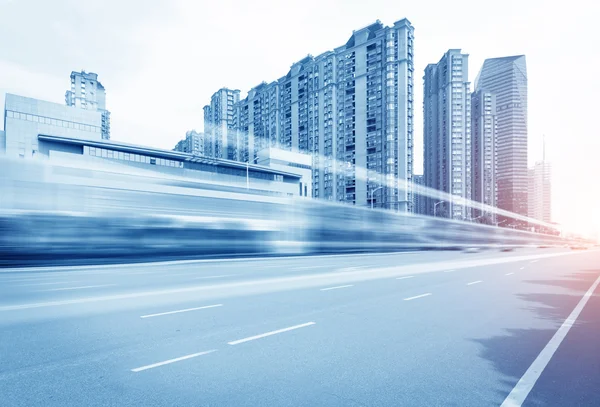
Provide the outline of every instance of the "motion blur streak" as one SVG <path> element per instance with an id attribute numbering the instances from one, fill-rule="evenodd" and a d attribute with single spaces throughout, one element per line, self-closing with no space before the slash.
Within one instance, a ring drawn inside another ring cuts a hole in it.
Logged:
<path id="1" fill-rule="evenodd" d="M 87 170 L 48 162 L 31 162 L 25 165 L 8 160 L 1 163 L 4 169 L 0 182 L 0 265 L 11 266 L 39 264 L 92 263 L 145 259 L 151 260 L 205 256 L 243 256 L 341 253 L 470 247 L 560 245 L 566 243 L 559 237 L 457 221 L 377 210 L 301 198 L 253 195 L 241 192 L 207 191 L 166 178 L 147 177 L 133 173 L 112 173 L 99 167 Z"/>

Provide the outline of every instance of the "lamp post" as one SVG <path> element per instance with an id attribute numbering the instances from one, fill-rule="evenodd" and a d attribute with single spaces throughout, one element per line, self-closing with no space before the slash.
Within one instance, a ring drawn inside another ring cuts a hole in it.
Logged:
<path id="1" fill-rule="evenodd" d="M 385 187 L 381 186 L 380 186 L 372 190 L 371 191 L 370 193 L 371 197 L 371 209 L 373 209 L 373 196 L 376 191 Z"/>
<path id="2" fill-rule="evenodd" d="M 434 204 L 434 217 L 438 216 L 437 215 L 437 211 L 436 213 L 437 208 L 437 204 L 438 205 L 445 202 L 446 201 L 438 201 L 438 202 Z"/>

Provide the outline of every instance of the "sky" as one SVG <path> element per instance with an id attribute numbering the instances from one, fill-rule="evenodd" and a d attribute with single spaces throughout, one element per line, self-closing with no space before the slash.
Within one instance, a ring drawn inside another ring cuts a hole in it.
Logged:
<path id="1" fill-rule="evenodd" d="M 208 103 L 212 94 L 221 87 L 240 89 L 243 98 L 249 89 L 264 81 L 270 82 L 286 75 L 291 64 L 310 54 L 314 56 L 344 44 L 355 30 L 379 20 L 386 26 L 407 17 L 415 28 L 415 59 L 416 173 L 422 173 L 422 74 L 427 63 L 436 63 L 449 48 L 459 48 L 469 55 L 469 76 L 473 87 L 475 78 L 485 58 L 525 54 L 527 59 L 529 94 L 529 166 L 542 158 L 542 136 L 546 136 L 546 159 L 553 164 L 553 220 L 581 233 L 600 232 L 600 187 L 597 178 L 600 173 L 600 136 L 597 123 L 600 76 L 597 72 L 600 62 L 600 36 L 595 26 L 600 6 L 590 0 L 573 0 L 556 7 L 543 0 L 484 2 L 477 0 L 443 0 L 402 2 L 385 0 L 315 0 L 293 1 L 271 0 L 188 0 L 103 1 L 61 0 L 0 0 L 0 107 L 7 92 L 62 103 L 70 82 L 70 72 L 83 70 L 96 72 L 107 91 L 107 107 L 111 112 L 111 138 L 115 140 L 170 149 L 191 129 L 203 130 L 202 107 Z"/>

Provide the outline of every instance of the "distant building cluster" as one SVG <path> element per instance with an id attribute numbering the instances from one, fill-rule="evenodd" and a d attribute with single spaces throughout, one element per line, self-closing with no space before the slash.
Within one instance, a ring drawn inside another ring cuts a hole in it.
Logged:
<path id="1" fill-rule="evenodd" d="M 403 19 L 386 28 L 380 21 L 355 31 L 345 44 L 315 57 L 310 55 L 293 64 L 286 75 L 272 82 L 260 84 L 249 91 L 246 98 L 241 99 L 240 91 L 224 88 L 215 92 L 204 109 L 205 156 L 254 163 L 258 158 L 259 152 L 268 147 L 310 155 L 312 165 L 312 184 L 309 188 L 313 197 L 358 205 L 412 212 L 412 198 L 409 185 L 412 180 L 413 164 L 414 30 L 409 20 Z"/>
<path id="2" fill-rule="evenodd" d="M 240 183 L 248 186 L 253 168 L 270 167 L 275 181 L 285 178 L 289 172 L 299 176 L 294 194 L 363 206 L 507 226 L 522 227 L 519 223 L 495 215 L 492 206 L 550 223 L 550 165 L 544 161 L 527 170 L 527 75 L 525 55 L 485 59 L 472 88 L 469 79 L 469 56 L 460 49 L 449 49 L 438 62 L 427 65 L 424 72 L 423 127 L 424 158 L 422 175 L 413 174 L 414 110 L 414 28 L 406 18 L 388 27 L 379 21 L 354 31 L 345 44 L 317 56 L 309 55 L 292 65 L 287 74 L 271 82 L 264 82 L 249 90 L 243 99 L 239 90 L 222 88 L 213 93 L 204 109 L 204 132 L 189 130 L 171 151 L 121 144 L 99 145 L 110 141 L 110 114 L 106 105 L 106 92 L 96 73 L 72 71 L 64 105 L 7 94 L 4 115 L 5 131 L 0 133 L 0 151 L 18 157 L 80 155 L 162 167 L 208 171 L 204 166 L 219 164 L 216 168 L 236 168 Z M 413 192 L 422 186 L 442 192 L 453 199 L 435 199 Z M 463 199 L 475 201 L 481 205 L 466 205 Z"/>
<path id="3" fill-rule="evenodd" d="M 467 208 L 449 201 L 426 198 L 422 209 L 424 214 L 447 217 L 463 220 L 477 220 L 484 223 L 495 224 L 508 221 L 514 226 L 525 227 L 516 221 L 495 216 L 489 207 L 496 207 L 525 216 L 529 215 L 528 179 L 527 158 L 527 77 L 525 55 L 486 59 L 478 75 L 472 92 L 468 78 L 468 56 L 457 49 L 450 49 L 438 63 L 426 66 L 424 80 L 424 180 L 425 186 L 462 198 L 481 203 Z"/>

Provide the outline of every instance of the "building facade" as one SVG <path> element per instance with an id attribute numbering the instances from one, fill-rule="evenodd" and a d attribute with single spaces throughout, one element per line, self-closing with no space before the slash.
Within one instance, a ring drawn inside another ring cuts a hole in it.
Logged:
<path id="1" fill-rule="evenodd" d="M 426 186 L 452 195 L 458 198 L 471 199 L 471 111 L 470 84 L 468 80 L 468 55 L 461 53 L 461 49 L 451 49 L 445 53 L 437 64 L 430 64 L 425 68 L 424 83 L 424 181 Z M 436 215 L 462 220 L 470 219 L 471 211 L 465 206 L 435 199 L 427 199 L 426 208 L 427 214 L 434 215 L 434 207 L 437 203 Z"/>
<path id="2" fill-rule="evenodd" d="M 552 222 L 551 215 L 551 164 L 544 161 L 536 163 L 533 168 L 528 170 L 528 206 L 528 217 L 548 223 Z"/>
<path id="3" fill-rule="evenodd" d="M 424 175 L 419 175 L 413 174 L 413 183 L 416 187 L 413 190 L 413 212 L 416 214 L 426 214 L 426 208 L 425 210 L 426 201 L 427 197 L 425 195 L 419 194 L 417 188 L 420 186 L 424 186 Z"/>
<path id="4" fill-rule="evenodd" d="M 475 91 L 483 90 L 490 92 L 496 96 L 497 115 L 497 169 L 498 207 L 527 217 L 528 211 L 527 123 L 527 76 L 525 55 L 486 59 L 475 81 Z"/>
<path id="5" fill-rule="evenodd" d="M 101 129 L 102 138 L 107 140 L 110 139 L 110 113 L 106 108 L 106 94 L 105 89 L 102 84 L 98 81 L 98 75 L 92 72 L 88 73 L 84 71 L 78 72 L 73 71 L 70 76 L 71 82 L 71 86 L 65 95 L 65 101 L 68 106 L 89 110 L 101 112 L 102 118 L 102 131 Z"/>
<path id="6" fill-rule="evenodd" d="M 205 140 L 204 133 L 200 133 L 194 130 L 186 132 L 186 137 L 178 142 L 173 150 L 174 151 L 189 153 L 198 156 L 205 156 Z"/>
<path id="7" fill-rule="evenodd" d="M 310 55 L 292 65 L 289 73 L 274 82 L 261 84 L 250 91 L 248 97 L 236 104 L 233 110 L 233 127 L 236 131 L 236 146 L 248 146 L 241 154 L 233 154 L 232 159 L 253 162 L 261 149 L 272 147 L 312 155 L 312 197 L 370 207 L 372 200 L 375 207 L 404 211 L 409 210 L 412 202 L 410 187 L 413 165 L 413 79 L 414 29 L 408 20 L 404 19 L 387 28 L 380 21 L 355 31 L 345 45 L 315 57 Z M 214 127 L 215 115 L 212 106 L 205 108 L 205 123 Z"/>
<path id="8" fill-rule="evenodd" d="M 210 104 L 204 107 L 205 156 L 210 157 L 228 159 L 238 161 L 243 161 L 243 154 L 238 137 L 238 133 L 235 129 L 234 124 L 234 106 L 240 99 L 240 91 L 226 88 L 222 88 L 212 95 Z"/>
<path id="9" fill-rule="evenodd" d="M 493 207 L 497 206 L 497 192 L 496 178 L 497 156 L 496 150 L 497 140 L 496 97 L 490 92 L 480 90 L 472 93 L 471 98 L 471 118 L 472 122 L 471 129 L 471 156 L 472 160 L 471 173 L 472 180 L 471 185 L 472 189 L 471 200 Z M 493 212 L 475 207 L 473 213 L 473 218 L 484 217 L 489 218 L 491 223 L 495 223 L 496 216 Z"/>
<path id="10" fill-rule="evenodd" d="M 6 93 L 4 115 L 4 150 L 7 155 L 29 158 L 34 157 L 39 154 L 40 148 L 38 140 L 38 136 L 42 134 L 68 137 L 77 139 L 102 140 L 102 113 L 94 110 L 76 109 L 64 105 Z"/>
<path id="11" fill-rule="evenodd" d="M 38 142 L 40 147 L 39 158 L 71 164 L 79 164 L 85 167 L 96 164 L 109 165 L 119 174 L 135 173 L 148 175 L 152 177 L 158 174 L 174 181 L 174 184 L 159 182 L 163 185 L 181 186 L 199 189 L 226 192 L 239 192 L 247 194 L 286 197 L 299 196 L 301 175 L 294 171 L 286 171 L 287 168 L 277 169 L 259 165 L 250 165 L 230 160 L 199 157 L 192 154 L 105 140 L 88 140 L 50 135 L 38 135 Z M 213 196 L 219 196 L 216 191 Z"/>

